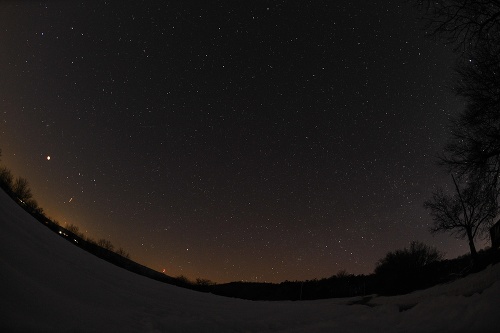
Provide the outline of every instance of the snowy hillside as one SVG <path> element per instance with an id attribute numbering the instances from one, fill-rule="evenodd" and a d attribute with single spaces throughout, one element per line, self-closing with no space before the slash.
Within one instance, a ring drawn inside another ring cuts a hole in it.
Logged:
<path id="1" fill-rule="evenodd" d="M 364 305 L 355 303 L 362 298 L 338 299 L 297 302 L 257 302 L 226 298 L 179 288 L 149 279 L 114 266 L 84 251 L 61 238 L 36 221 L 13 202 L 4 192 L 0 190 L 0 331 L 64 332 L 68 331 L 89 332 L 498 332 L 500 328 L 500 265 L 490 267 L 485 271 L 448 284 L 398 297 L 374 297 Z"/>

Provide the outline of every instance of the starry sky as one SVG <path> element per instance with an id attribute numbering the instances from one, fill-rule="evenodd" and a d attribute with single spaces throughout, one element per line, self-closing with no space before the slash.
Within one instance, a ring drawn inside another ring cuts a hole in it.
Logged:
<path id="1" fill-rule="evenodd" d="M 276 282 L 328 277 L 342 270 L 355 274 L 369 274 L 387 252 L 407 246 L 414 239 L 436 247 L 450 259 L 467 252 L 467 242 L 444 235 L 433 236 L 427 231 L 432 221 L 422 205 L 436 186 L 451 185 L 447 175 L 434 163 L 449 136 L 449 119 L 462 110 L 464 105 L 452 92 L 454 55 L 451 47 L 426 37 L 416 9 L 399 1 L 378 0 L 324 1 L 199 1 L 2 1 L 0 5 L 0 143 L 3 164 L 29 181 L 35 198 L 49 216 L 63 225 L 76 224 L 87 237 L 108 239 L 117 247 L 123 247 L 135 261 L 170 275 L 207 278 L 220 283 L 239 280 Z"/>

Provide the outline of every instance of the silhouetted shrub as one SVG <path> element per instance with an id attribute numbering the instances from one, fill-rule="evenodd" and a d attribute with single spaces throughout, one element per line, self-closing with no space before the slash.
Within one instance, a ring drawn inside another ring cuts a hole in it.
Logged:
<path id="1" fill-rule="evenodd" d="M 65 229 L 75 236 L 76 236 L 82 240 L 86 239 L 84 233 L 79 231 L 79 227 L 73 224 L 70 224 L 66 226 Z"/>
<path id="2" fill-rule="evenodd" d="M 31 190 L 29 187 L 28 181 L 24 178 L 22 177 L 18 177 L 13 184 L 12 188 L 13 194 L 14 192 L 15 197 L 23 203 L 26 203 L 30 198 L 31 200 L 32 196 Z"/>
<path id="3" fill-rule="evenodd" d="M 35 213 L 39 213 L 40 211 L 44 211 L 38 205 L 37 201 L 34 199 L 30 199 L 25 202 L 26 210 L 31 213 L 33 214 Z"/>
<path id="4" fill-rule="evenodd" d="M 335 276 L 338 278 L 346 278 L 352 275 L 350 274 L 345 270 L 339 270 Z"/>
<path id="5" fill-rule="evenodd" d="M 119 255 L 125 258 L 130 259 L 130 254 L 124 250 L 124 249 L 120 247 L 120 248 L 115 252 Z"/>
<path id="6" fill-rule="evenodd" d="M 208 279 L 198 278 L 196 280 L 196 284 L 200 286 L 206 286 L 215 285 L 216 283 Z"/>
<path id="7" fill-rule="evenodd" d="M 187 288 L 193 288 L 194 284 L 185 276 L 184 275 L 180 275 L 180 276 L 175 277 L 175 285 Z"/>
<path id="8" fill-rule="evenodd" d="M 102 238 L 97 241 L 97 245 L 105 249 L 112 251 L 114 248 L 114 246 L 109 240 L 103 239 Z"/>
<path id="9" fill-rule="evenodd" d="M 436 248 L 428 246 L 418 241 L 414 241 L 410 243 L 410 247 L 388 253 L 384 258 L 380 259 L 376 265 L 375 274 L 379 277 L 381 292 L 388 294 L 397 294 L 411 291 L 428 286 L 435 277 L 425 268 L 434 263 L 442 259 L 442 254 Z"/>
<path id="10" fill-rule="evenodd" d="M 86 240 L 88 243 L 93 245 L 97 245 L 97 242 L 92 238 L 91 237 L 87 237 Z"/>
<path id="11" fill-rule="evenodd" d="M 78 234 L 79 232 L 79 227 L 73 224 L 68 224 L 70 225 L 66 226 L 66 230 L 67 230 L 75 234 Z"/>
<path id="12" fill-rule="evenodd" d="M 375 269 L 375 274 L 392 273 L 399 273 L 405 271 L 414 271 L 422 268 L 431 263 L 442 259 L 442 255 L 436 248 L 428 246 L 423 243 L 416 241 L 412 241 L 409 248 L 405 248 L 402 250 L 397 250 L 393 252 L 389 252 L 384 258 L 379 260 Z"/>

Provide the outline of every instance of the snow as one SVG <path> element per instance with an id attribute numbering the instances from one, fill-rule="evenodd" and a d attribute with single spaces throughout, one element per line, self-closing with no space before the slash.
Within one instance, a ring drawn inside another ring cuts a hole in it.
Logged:
<path id="1" fill-rule="evenodd" d="M 487 270 L 447 284 L 401 296 L 337 299 L 295 302 L 261 302 L 227 298 L 180 288 L 143 277 L 112 265 L 74 246 L 36 221 L 0 191 L 0 331 L 65 332 L 69 331 L 88 332 L 335 332 L 497 332 L 500 327 L 499 305 L 500 291 L 500 265 L 490 266 Z"/>

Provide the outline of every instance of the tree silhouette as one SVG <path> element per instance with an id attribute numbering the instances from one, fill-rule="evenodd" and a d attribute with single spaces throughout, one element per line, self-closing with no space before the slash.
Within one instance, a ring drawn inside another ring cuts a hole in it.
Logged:
<path id="1" fill-rule="evenodd" d="M 446 42 L 456 45 L 455 51 L 460 51 L 458 61 L 455 67 L 458 77 L 455 89 L 457 95 L 464 98 L 466 102 L 466 108 L 452 123 L 452 137 L 440 158 L 440 163 L 445 166 L 453 178 L 456 193 L 452 196 L 444 193 L 441 189 L 434 193 L 432 198 L 423 205 L 431 211 L 434 222 L 431 232 L 449 232 L 457 236 L 468 240 L 473 263 L 477 265 L 477 255 L 474 243 L 475 238 L 482 234 L 496 216 L 500 191 L 499 179 L 500 175 L 500 8 L 500 0 L 471 1 L 467 0 L 417 0 L 418 4 L 425 9 L 424 19 L 429 23 L 427 27 L 431 35 L 442 38 Z M 452 174 L 456 175 L 465 188 L 461 190 Z"/>
<path id="2" fill-rule="evenodd" d="M 375 273 L 380 282 L 380 292 L 387 294 L 398 294 L 405 293 L 432 285 L 433 277 L 429 269 L 430 265 L 442 259 L 442 254 L 435 248 L 413 240 L 408 248 L 387 253 L 385 257 L 379 260 L 376 265 Z"/>
<path id="3" fill-rule="evenodd" d="M 210 286 L 216 285 L 216 283 L 208 279 L 200 278 L 196 278 L 196 282 L 195 280 L 196 285 L 205 287 Z"/>
<path id="4" fill-rule="evenodd" d="M 105 249 L 112 251 L 114 248 L 114 246 L 109 240 L 103 239 L 102 238 L 97 241 L 97 245 Z"/>
<path id="5" fill-rule="evenodd" d="M 119 255 L 125 258 L 129 259 L 131 258 L 129 253 L 127 253 L 124 249 L 120 247 L 120 248 L 115 252 Z"/>
<path id="6" fill-rule="evenodd" d="M 393 274 L 400 275 L 401 273 L 408 274 L 408 273 L 413 274 L 418 270 L 429 264 L 442 259 L 442 254 L 435 248 L 418 241 L 412 241 L 409 247 L 402 250 L 395 250 L 397 251 L 387 253 L 385 257 L 379 260 L 376 265 L 375 272 L 377 274 Z"/>
<path id="7" fill-rule="evenodd" d="M 22 177 L 18 177 L 13 184 L 12 189 L 12 190 L 14 194 L 17 198 L 19 200 L 22 202 L 26 202 L 33 197 L 32 196 L 31 190 L 29 187 L 28 181 L 24 178 Z"/>
<path id="8" fill-rule="evenodd" d="M 438 189 L 433 195 L 432 199 L 425 202 L 424 207 L 430 210 L 434 223 L 431 229 L 431 233 L 444 232 L 448 232 L 462 239 L 466 238 L 469 244 L 471 256 L 474 265 L 477 265 L 477 252 L 475 246 L 475 239 L 479 236 L 487 232 L 491 223 L 497 214 L 498 206 L 495 193 L 491 191 L 491 187 L 475 182 L 468 182 L 462 190 L 453 176 L 456 193 L 453 195 L 445 194 L 442 189 Z"/>
<path id="9" fill-rule="evenodd" d="M 475 1 L 467 0 L 415 0 L 416 4 L 425 11 L 424 19 L 427 23 L 427 28 L 431 35 L 443 38 L 447 43 L 454 44 L 457 50 L 461 48 L 464 50 L 472 48 L 479 44 L 485 43 L 489 43 L 498 39 L 498 34 L 500 30 L 500 0 L 494 0 Z"/>
<path id="10" fill-rule="evenodd" d="M 25 204 L 31 214 L 35 214 L 42 215 L 43 213 L 43 208 L 40 207 L 35 199 L 31 198 L 25 202 Z"/>
<path id="11" fill-rule="evenodd" d="M 477 182 L 486 182 L 496 188 L 500 171 L 500 63 L 499 59 L 500 49 L 500 0 L 471 1 L 467 0 L 444 0 L 440 1 L 424 0 L 416 0 L 417 4 L 424 9 L 424 19 L 428 24 L 427 28 L 431 35 L 441 38 L 446 42 L 454 44 L 460 52 L 458 61 L 455 67 L 458 77 L 455 86 L 455 92 L 466 100 L 467 107 L 452 124 L 452 137 L 443 154 L 440 158 L 442 164 L 446 166 L 450 172 L 455 172 L 461 178 L 479 178 Z"/>
<path id="12" fill-rule="evenodd" d="M 13 176 L 10 170 L 4 167 L 0 167 L 0 186 L 5 190 L 9 192 L 10 191 L 12 191 L 13 181 Z"/>
<path id="13" fill-rule="evenodd" d="M 496 45 L 484 45 L 476 50 L 469 59 L 461 62 L 457 69 L 461 79 L 456 87 L 457 94 L 466 98 L 468 102 L 467 107 L 454 122 L 452 128 L 452 138 L 441 157 L 441 162 L 451 171 L 456 171 L 460 178 L 467 177 L 476 177 L 483 180 L 478 180 L 489 184 L 493 187 L 498 187 L 498 178 L 500 174 L 500 59 L 498 55 L 500 51 L 500 44 Z"/>
<path id="14" fill-rule="evenodd" d="M 76 235 L 79 234 L 79 227 L 73 224 L 70 224 L 66 226 L 66 230 L 67 230 L 71 232 Z"/>

